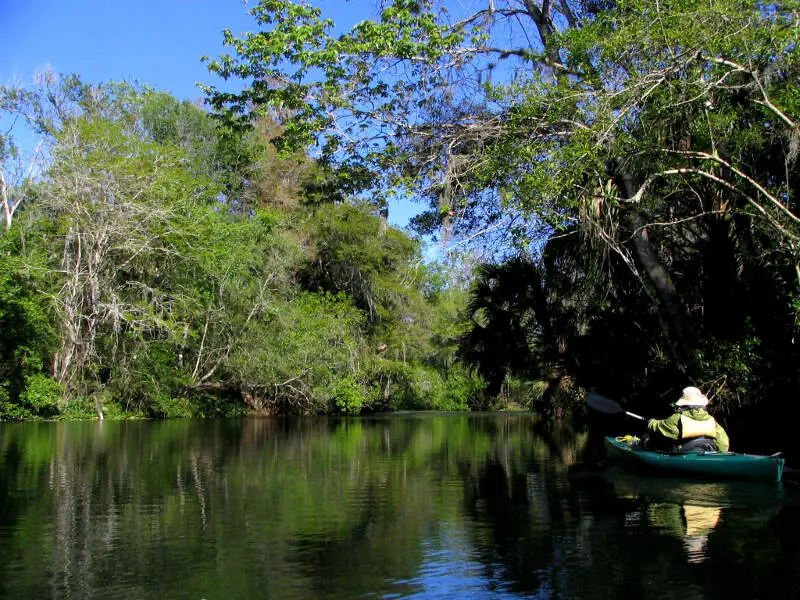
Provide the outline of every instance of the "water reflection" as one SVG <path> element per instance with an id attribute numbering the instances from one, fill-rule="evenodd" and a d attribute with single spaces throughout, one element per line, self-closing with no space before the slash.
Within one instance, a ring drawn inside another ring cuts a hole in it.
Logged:
<path id="1" fill-rule="evenodd" d="M 613 496 L 621 502 L 626 527 L 640 532 L 647 531 L 659 537 L 681 541 L 682 553 L 674 549 L 672 562 L 676 568 L 684 562 L 684 570 L 716 559 L 708 574 L 713 577 L 725 576 L 725 568 L 720 569 L 722 560 L 733 558 L 734 565 L 748 556 L 770 557 L 764 562 L 780 559 L 782 552 L 780 536 L 773 536 L 774 523 L 784 509 L 796 515 L 797 498 L 787 494 L 782 484 L 777 483 L 740 481 L 730 482 L 704 482 L 672 478 L 636 476 L 612 469 L 603 473 L 603 478 L 610 486 Z M 728 572 L 724 587 L 735 590 L 737 586 L 730 584 L 742 571 L 735 573 Z M 742 596 L 739 589 L 738 597 L 754 597 L 748 594 Z M 660 544 L 662 551 L 668 544 Z M 745 553 L 736 556 L 737 550 Z"/>
<path id="2" fill-rule="evenodd" d="M 799 524 L 796 498 L 785 490 L 759 484 L 707 484 L 637 477 L 621 472 L 583 468 L 588 434 L 540 428 L 528 415 L 410 415 L 367 419 L 251 419 L 208 421 L 17 424 L 0 427 L 0 597 L 5 598 L 463 598 L 507 598 L 710 597 L 761 597 L 785 588 L 799 591 L 800 546 L 790 532 Z"/>
<path id="3" fill-rule="evenodd" d="M 700 563 L 706 559 L 706 547 L 709 535 L 716 526 L 720 518 L 721 508 L 688 502 L 684 505 L 664 502 L 653 502 L 647 505 L 645 512 L 648 524 L 660 533 L 681 539 L 687 552 L 687 560 L 691 563 Z"/>

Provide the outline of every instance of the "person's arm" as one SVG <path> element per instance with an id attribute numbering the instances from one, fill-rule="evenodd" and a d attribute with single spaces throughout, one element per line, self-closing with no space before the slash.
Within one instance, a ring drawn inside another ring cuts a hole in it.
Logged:
<path id="1" fill-rule="evenodd" d="M 678 424 L 680 420 L 680 413 L 675 413 L 669 417 L 661 420 L 653 419 L 649 420 L 647 425 L 648 429 L 653 432 L 661 435 L 666 438 L 676 440 L 679 438 L 679 433 Z"/>

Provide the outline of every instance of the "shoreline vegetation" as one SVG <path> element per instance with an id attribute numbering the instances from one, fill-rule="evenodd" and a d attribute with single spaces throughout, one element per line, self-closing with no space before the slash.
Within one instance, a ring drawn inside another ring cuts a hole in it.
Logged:
<path id="1" fill-rule="evenodd" d="M 184 412 L 176 411 L 168 415 L 149 414 L 126 411 L 124 407 L 112 402 L 99 409 L 80 399 L 67 403 L 61 413 L 47 417 L 37 416 L 25 419 L 4 422 L 32 422 L 93 421 L 156 420 L 192 418 L 231 418 L 252 417 L 275 418 L 299 415 L 271 414 L 249 412 L 237 406 L 222 407 L 209 414 L 199 414 L 187 404 Z M 473 416 L 512 415 L 528 415 L 539 418 L 539 414 L 514 402 L 503 405 L 499 404 L 491 409 L 474 411 L 466 407 L 462 409 L 457 408 L 442 410 L 428 408 L 414 409 L 398 409 L 382 411 L 374 411 L 362 410 L 359 414 L 336 413 L 319 413 L 305 416 L 313 418 L 318 417 L 352 418 L 356 417 L 375 418 L 412 415 L 425 416 L 469 415 Z"/>
<path id="2" fill-rule="evenodd" d="M 393 0 L 349 31 L 337 34 L 321 7 L 289 0 L 260 0 L 250 8 L 258 32 L 240 37 L 224 32 L 228 55 L 204 59 L 211 73 L 239 86 L 228 90 L 204 84 L 205 101 L 193 103 L 135 82 L 89 83 L 77 76 L 42 73 L 30 85 L 0 85 L 0 188 L 4 218 L 0 252 L 0 420 L 203 416 L 357 414 L 397 410 L 478 411 L 519 407 L 551 420 L 582 412 L 587 389 L 606 395 L 638 413 L 658 416 L 686 385 L 700 387 L 712 400 L 711 409 L 733 437 L 758 450 L 787 433 L 800 414 L 794 397 L 800 384 L 800 226 L 798 2 L 758 5 L 738 0 L 646 2 L 495 2 L 473 14 L 450 14 L 431 1 Z M 389 225 L 388 214 L 399 197 L 419 201 L 420 211 L 405 230 Z"/>

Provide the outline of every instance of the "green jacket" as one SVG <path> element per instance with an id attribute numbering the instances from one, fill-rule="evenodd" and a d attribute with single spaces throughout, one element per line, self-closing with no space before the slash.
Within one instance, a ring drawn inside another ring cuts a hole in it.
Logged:
<path id="1" fill-rule="evenodd" d="M 681 439 L 681 433 L 679 425 L 682 414 L 698 421 L 703 421 L 714 418 L 707 411 L 701 408 L 693 408 L 685 411 L 679 410 L 669 417 L 660 420 L 652 419 L 648 422 L 647 426 L 649 430 L 668 439 L 677 441 Z M 727 434 L 721 425 L 715 421 L 716 425 L 716 434 L 715 443 L 717 451 L 726 453 L 729 449 L 729 439 Z"/>

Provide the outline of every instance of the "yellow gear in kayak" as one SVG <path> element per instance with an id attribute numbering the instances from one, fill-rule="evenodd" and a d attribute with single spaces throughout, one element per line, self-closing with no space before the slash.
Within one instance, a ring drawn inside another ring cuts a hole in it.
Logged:
<path id="1" fill-rule="evenodd" d="M 626 435 L 622 436 L 615 437 L 617 441 L 626 443 L 631 444 L 637 444 L 640 442 L 640 438 L 632 435 Z"/>

